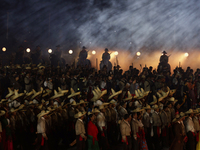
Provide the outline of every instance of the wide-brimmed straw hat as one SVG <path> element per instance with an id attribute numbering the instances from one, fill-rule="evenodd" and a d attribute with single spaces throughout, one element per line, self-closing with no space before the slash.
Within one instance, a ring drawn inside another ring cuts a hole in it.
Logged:
<path id="1" fill-rule="evenodd" d="M 157 94 L 159 98 L 158 97 L 159 101 L 162 101 L 164 98 L 158 91 Z"/>
<path id="2" fill-rule="evenodd" d="M 114 99 L 109 102 L 111 104 L 116 104 L 117 103 Z"/>
<path id="3" fill-rule="evenodd" d="M 142 87 L 140 90 L 142 94 L 143 92 L 144 98 L 146 95 L 147 97 L 150 92 L 151 91 L 144 91 L 144 89 Z"/>
<path id="4" fill-rule="evenodd" d="M 127 92 L 128 96 L 128 97 L 122 100 L 125 101 L 132 100 L 133 97 L 131 93 L 130 92 L 130 91 Z"/>
<path id="5" fill-rule="evenodd" d="M 71 105 L 74 106 L 79 105 L 75 102 L 77 101 L 72 101 Z"/>
<path id="6" fill-rule="evenodd" d="M 44 98 L 45 97 L 50 95 L 52 91 L 53 90 L 46 89 L 43 93 L 42 97 Z"/>
<path id="7" fill-rule="evenodd" d="M 53 96 L 49 99 L 53 99 L 58 98 L 64 96 L 64 94 L 63 93 L 59 94 L 55 89 L 54 92 L 54 96 Z"/>
<path id="8" fill-rule="evenodd" d="M 122 93 L 122 90 L 121 90 L 117 92 L 114 91 L 114 89 L 111 89 L 112 95 L 108 97 L 110 98 L 107 99 L 110 99 Z"/>
<path id="9" fill-rule="evenodd" d="M 24 94 L 25 92 L 25 97 L 24 98 L 30 97 L 30 96 L 34 94 L 33 89 L 31 92 L 27 93 L 25 89 Z"/>
<path id="10" fill-rule="evenodd" d="M 94 113 L 92 112 L 88 112 L 88 114 L 87 112 L 88 116 Z"/>
<path id="11" fill-rule="evenodd" d="M 101 91 L 98 87 L 95 89 L 95 91 L 98 96 L 97 100 L 98 99 L 99 99 L 106 94 L 107 94 L 107 90 L 105 90 Z"/>
<path id="12" fill-rule="evenodd" d="M 179 112 L 181 113 L 176 115 L 176 117 L 171 121 L 174 122 L 178 121 L 184 117 L 185 117 L 185 113 L 181 112 Z"/>
<path id="13" fill-rule="evenodd" d="M 14 100 L 18 98 L 23 96 L 25 94 L 23 93 L 18 93 L 18 91 L 16 90 L 14 90 L 14 95 L 9 99 Z"/>
<path id="14" fill-rule="evenodd" d="M 93 111 L 91 112 L 95 113 L 99 113 L 100 111 L 96 108 L 91 110 Z"/>
<path id="15" fill-rule="evenodd" d="M 153 95 L 153 101 L 149 104 L 152 105 L 153 105 L 157 103 L 158 101 L 155 95 Z"/>
<path id="16" fill-rule="evenodd" d="M 10 111 L 10 113 L 13 113 L 19 110 L 17 109 L 11 108 Z"/>
<path id="17" fill-rule="evenodd" d="M 143 107 L 143 109 L 148 110 L 148 109 L 152 109 L 150 105 L 145 106 L 147 107 Z"/>
<path id="18" fill-rule="evenodd" d="M 85 115 L 87 113 L 85 112 L 81 113 L 83 112 L 78 112 L 77 115 L 76 113 L 74 117 L 77 118 L 79 118 Z"/>
<path id="19" fill-rule="evenodd" d="M 46 115 L 50 112 L 48 111 L 45 112 L 44 110 L 43 110 L 37 115 L 38 119 L 39 119 L 45 115 Z"/>
<path id="20" fill-rule="evenodd" d="M 185 114 L 193 114 L 196 113 L 192 110 L 194 109 L 189 109 L 186 113 L 185 111 Z"/>
<path id="21" fill-rule="evenodd" d="M 167 101 L 173 102 L 177 103 L 175 102 L 179 101 L 174 99 L 176 98 L 172 97 Z"/>
<path id="22" fill-rule="evenodd" d="M 97 93 L 95 92 L 97 91 L 92 91 L 93 95 L 93 98 L 91 100 L 92 102 L 96 102 L 97 101 L 99 97 Z"/>
<path id="23" fill-rule="evenodd" d="M 39 92 L 36 92 L 33 88 L 33 93 L 35 94 L 31 97 L 31 101 L 32 100 L 36 97 L 42 94 L 43 90 L 42 86 L 41 89 Z"/>
<path id="24" fill-rule="evenodd" d="M 83 101 L 85 100 L 80 100 L 79 104 L 87 104 L 88 102 Z"/>
<path id="25" fill-rule="evenodd" d="M 167 97 L 169 95 L 169 91 L 167 92 L 161 91 L 161 92 L 163 99 Z"/>
<path id="26" fill-rule="evenodd" d="M 99 110 L 106 108 L 103 106 L 105 105 L 101 105 L 100 107 L 99 105 Z"/>
<path id="27" fill-rule="evenodd" d="M 59 94 L 63 94 L 68 93 L 68 90 L 62 90 L 59 86 L 58 88 L 58 92 Z"/>
<path id="28" fill-rule="evenodd" d="M 69 98 L 79 95 L 80 95 L 80 92 L 76 92 L 76 94 L 72 88 L 70 89 L 71 93 L 68 97 Z"/>
<path id="29" fill-rule="evenodd" d="M 8 98 L 14 94 L 14 90 L 13 92 L 10 88 L 8 88 L 8 92 L 10 92 L 4 97 L 7 98 Z"/>
<path id="30" fill-rule="evenodd" d="M 138 88 L 136 91 L 135 89 L 135 94 L 137 99 L 142 99 L 144 97 L 144 93 L 142 93 Z"/>
<path id="31" fill-rule="evenodd" d="M 161 108 L 157 105 L 153 105 L 152 108 L 153 109 L 159 109 Z"/>
<path id="32" fill-rule="evenodd" d="M 139 112 L 140 112 L 144 110 L 144 109 L 137 108 L 131 111 L 132 112 L 136 112 L 134 113 Z"/>
<path id="33" fill-rule="evenodd" d="M 0 116 L 3 116 L 6 112 L 3 110 L 0 111 Z"/>

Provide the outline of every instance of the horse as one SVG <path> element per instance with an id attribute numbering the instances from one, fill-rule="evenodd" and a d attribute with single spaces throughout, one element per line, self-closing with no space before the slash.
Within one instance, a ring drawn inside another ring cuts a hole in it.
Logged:
<path id="1" fill-rule="evenodd" d="M 105 66 L 107 67 L 107 71 L 108 73 L 111 69 L 112 71 L 112 63 L 109 61 L 103 61 L 103 59 L 100 63 L 100 69 L 101 71 L 104 67 Z"/>

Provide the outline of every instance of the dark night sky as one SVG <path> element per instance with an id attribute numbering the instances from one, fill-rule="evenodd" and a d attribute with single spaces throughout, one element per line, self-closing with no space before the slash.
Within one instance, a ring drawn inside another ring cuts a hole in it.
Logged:
<path id="1" fill-rule="evenodd" d="M 1 47 L 5 46 L 13 50 L 20 45 L 33 48 L 39 44 L 44 49 L 48 47 L 55 48 L 56 45 L 60 44 L 66 49 L 79 47 L 84 45 L 90 48 L 95 47 L 104 47 L 120 49 L 131 51 L 136 51 L 144 47 L 148 47 L 153 50 L 162 49 L 169 49 L 180 50 L 191 49 L 200 47 L 200 2 L 196 0 L 123 0 L 111 0 L 108 2 L 101 0 L 96 1 L 92 0 L 1 0 L 0 19 L 1 26 L 0 27 L 0 45 Z M 7 29 L 7 13 L 9 13 L 8 30 L 8 39 L 6 39 Z"/>

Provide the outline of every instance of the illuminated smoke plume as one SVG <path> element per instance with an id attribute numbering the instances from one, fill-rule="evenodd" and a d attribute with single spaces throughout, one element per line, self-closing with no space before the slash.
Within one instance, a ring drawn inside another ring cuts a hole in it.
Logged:
<path id="1" fill-rule="evenodd" d="M 12 43 L 17 44 L 21 43 L 25 40 L 29 41 L 32 46 L 41 45 L 44 47 L 53 47 L 58 44 L 62 45 L 62 48 L 67 50 L 72 47 L 77 49 L 84 45 L 90 49 L 96 48 L 103 49 L 106 47 L 113 50 L 122 50 L 134 54 L 140 50 L 148 54 L 154 51 L 160 51 L 165 50 L 170 51 L 173 53 L 179 51 L 191 51 L 195 49 L 199 49 L 200 43 L 200 3 L 196 0 L 129 0 L 111 0 L 107 1 L 103 0 L 57 0 L 53 1 L 29 0 L 20 1 L 4 0 L 1 11 L 0 22 L 1 20 L 2 25 L 0 29 L 2 37 L 0 38 L 1 44 L 5 41 L 7 24 L 7 12 L 9 12 L 9 38 Z"/>

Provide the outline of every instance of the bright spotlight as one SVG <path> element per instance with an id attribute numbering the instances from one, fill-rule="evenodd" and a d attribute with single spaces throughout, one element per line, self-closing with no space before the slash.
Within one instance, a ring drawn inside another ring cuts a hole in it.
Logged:
<path id="1" fill-rule="evenodd" d="M 93 49 L 92 54 L 95 55 L 96 53 L 95 49 L 94 51 Z"/>
<path id="2" fill-rule="evenodd" d="M 139 52 L 137 52 L 136 55 L 139 56 L 142 54 Z"/>
<path id="3" fill-rule="evenodd" d="M 52 49 L 48 49 L 48 53 L 52 53 Z"/>
<path id="4" fill-rule="evenodd" d="M 185 57 L 188 57 L 190 55 L 187 53 L 185 53 Z"/>
<path id="5" fill-rule="evenodd" d="M 69 50 L 69 54 L 73 54 L 73 50 Z"/>
<path id="6" fill-rule="evenodd" d="M 30 48 L 27 48 L 26 51 L 28 53 L 31 51 Z"/>
<path id="7" fill-rule="evenodd" d="M 3 46 L 2 51 L 4 51 L 5 53 L 6 49 L 5 46 L 4 48 Z"/>
<path id="8" fill-rule="evenodd" d="M 118 54 L 118 50 L 117 52 L 116 50 L 114 54 L 117 56 Z"/>

